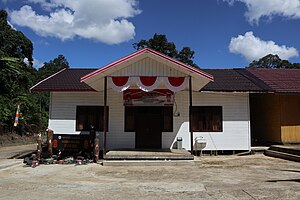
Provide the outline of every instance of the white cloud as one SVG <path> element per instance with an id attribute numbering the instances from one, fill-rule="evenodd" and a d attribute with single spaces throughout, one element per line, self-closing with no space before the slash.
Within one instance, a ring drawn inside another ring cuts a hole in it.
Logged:
<path id="1" fill-rule="evenodd" d="M 35 58 L 33 58 L 33 67 L 37 69 L 43 66 L 43 63 L 38 60 Z M 28 58 L 25 57 L 23 60 L 24 63 L 28 66 L 29 66 L 29 63 Z"/>
<path id="2" fill-rule="evenodd" d="M 48 37 L 49 36 L 58 38 L 62 40 L 72 39 L 77 36 L 88 39 L 92 39 L 98 41 L 108 44 L 118 44 L 132 39 L 135 35 L 135 28 L 133 24 L 126 19 L 135 16 L 141 12 L 137 7 L 137 3 L 136 0 L 86 0 L 82 1 L 66 0 L 28 0 L 29 3 L 40 5 L 44 12 L 48 12 L 48 15 L 42 15 L 37 13 L 30 5 L 26 5 L 17 10 L 10 12 L 10 18 L 12 23 L 21 26 L 25 26 L 30 28 L 40 36 Z"/>
<path id="3" fill-rule="evenodd" d="M 250 23 L 253 23 L 258 24 L 260 19 L 263 17 L 267 17 L 271 19 L 274 16 L 281 16 L 294 19 L 299 19 L 300 17 L 300 1 L 298 0 L 222 0 L 227 2 L 231 5 L 233 5 L 235 1 L 236 2 L 241 2 L 245 4 L 247 8 L 247 13 L 246 11 L 245 16 Z"/>
<path id="4" fill-rule="evenodd" d="M 258 37 L 254 37 L 253 32 L 246 32 L 245 35 L 240 35 L 237 37 L 232 37 L 229 45 L 229 49 L 231 53 L 241 54 L 243 56 L 249 61 L 257 60 L 268 54 L 276 54 L 282 59 L 288 59 L 292 57 L 296 57 L 300 55 L 299 54 L 296 48 L 292 47 L 288 47 L 284 45 L 279 46 L 273 41 L 266 41 L 262 40 Z"/>
<path id="5" fill-rule="evenodd" d="M 41 62 L 35 58 L 33 58 L 33 67 L 37 69 L 41 68 L 44 64 L 44 62 Z"/>

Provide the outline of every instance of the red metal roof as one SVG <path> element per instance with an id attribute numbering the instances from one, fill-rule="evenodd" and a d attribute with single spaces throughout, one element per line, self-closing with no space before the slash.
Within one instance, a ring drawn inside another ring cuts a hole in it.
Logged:
<path id="1" fill-rule="evenodd" d="M 68 92 L 77 92 L 92 91 L 96 91 L 86 84 L 82 82 L 80 82 L 80 78 L 96 70 L 97 69 L 64 69 L 49 77 L 45 79 L 33 86 L 30 90 L 32 92 Z"/>
<path id="2" fill-rule="evenodd" d="M 268 88 L 262 88 L 261 86 L 250 80 L 238 71 L 247 71 L 244 69 L 203 69 L 201 70 L 214 76 L 214 81 L 207 84 L 201 91 L 207 91 L 230 92 L 264 92 L 269 91 Z M 80 78 L 88 74 L 93 73 L 97 69 L 65 69 L 42 81 L 31 88 L 31 92 L 68 92 L 95 91 L 83 82 L 80 82 Z"/>
<path id="3" fill-rule="evenodd" d="M 247 68 L 249 69 L 245 69 L 252 74 L 257 78 L 262 81 L 276 92 L 279 93 L 299 93 L 300 91 L 300 69 L 280 69 L 260 68 Z"/>
<path id="4" fill-rule="evenodd" d="M 208 91 L 229 92 L 265 92 L 270 88 L 262 87 L 262 85 L 258 85 L 257 82 L 254 82 L 247 77 L 243 75 L 240 71 L 244 71 L 246 69 L 201 69 L 205 72 L 210 74 L 214 76 L 214 82 L 209 83 L 200 90 L 203 91 Z"/>

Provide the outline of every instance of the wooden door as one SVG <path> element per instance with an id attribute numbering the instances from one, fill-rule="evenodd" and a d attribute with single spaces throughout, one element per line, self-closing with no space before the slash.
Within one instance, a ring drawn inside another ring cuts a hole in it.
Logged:
<path id="1" fill-rule="evenodd" d="M 162 121 L 162 108 L 160 107 L 138 107 L 136 108 L 135 119 L 135 124 L 136 136 L 135 134 L 136 142 L 136 148 L 139 149 L 161 149 L 162 138 L 162 127 L 161 129 Z"/>

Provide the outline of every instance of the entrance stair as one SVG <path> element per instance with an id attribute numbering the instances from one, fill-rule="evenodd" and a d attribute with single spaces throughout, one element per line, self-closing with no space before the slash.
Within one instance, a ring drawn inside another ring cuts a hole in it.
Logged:
<path id="1" fill-rule="evenodd" d="M 176 166 L 181 165 L 179 166 L 195 164 L 194 157 L 191 153 L 186 150 L 171 149 L 161 149 L 157 150 L 149 149 L 123 149 L 119 150 L 112 150 L 107 153 L 104 159 L 102 164 L 105 166 Z"/>
<path id="2" fill-rule="evenodd" d="M 265 155 L 273 157 L 280 158 L 293 161 L 300 162 L 300 144 L 296 144 L 298 145 L 273 145 L 268 149 L 265 151 Z"/>
<path id="3" fill-rule="evenodd" d="M 104 159 L 107 160 L 194 160 L 194 156 L 189 152 L 187 150 L 169 149 L 161 149 L 157 150 L 149 149 L 140 149 L 129 150 L 124 149 L 120 150 L 114 150 L 107 152 L 107 153 Z"/>

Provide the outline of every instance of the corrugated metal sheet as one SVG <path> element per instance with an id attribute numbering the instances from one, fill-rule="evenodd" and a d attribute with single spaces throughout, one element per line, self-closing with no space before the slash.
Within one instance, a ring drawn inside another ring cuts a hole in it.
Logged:
<path id="1" fill-rule="evenodd" d="M 259 68 L 248 68 L 247 71 L 251 73 L 260 80 L 264 82 L 267 85 L 272 88 L 272 90 L 278 93 L 299 93 L 300 91 L 300 69 L 279 69 Z"/>

